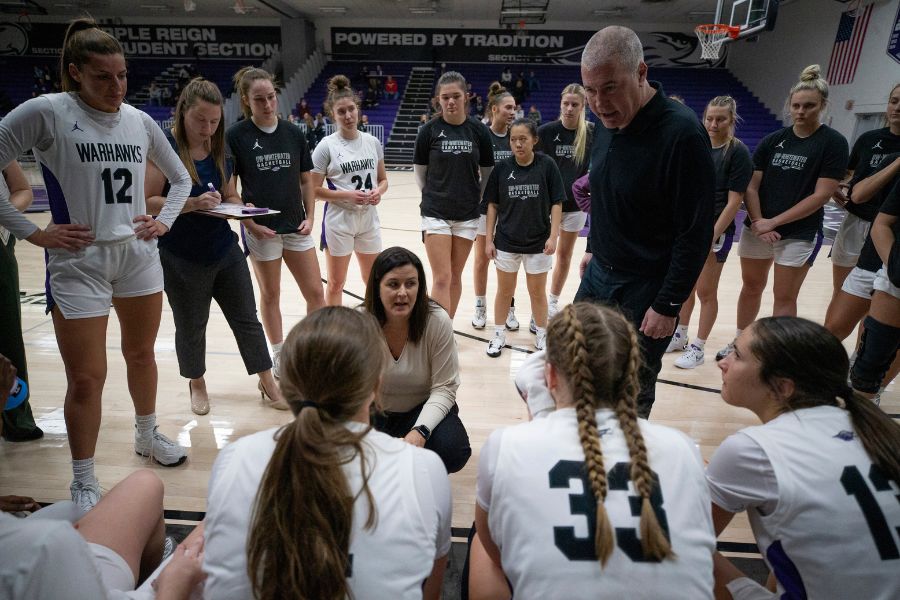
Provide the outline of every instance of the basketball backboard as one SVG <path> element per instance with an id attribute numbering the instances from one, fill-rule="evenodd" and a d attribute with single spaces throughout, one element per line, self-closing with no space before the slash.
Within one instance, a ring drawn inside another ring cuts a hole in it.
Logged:
<path id="1" fill-rule="evenodd" d="M 750 37 L 764 31 L 771 31 L 775 25 L 779 0 L 718 0 L 715 19 L 713 23 L 739 27 L 738 39 Z"/>

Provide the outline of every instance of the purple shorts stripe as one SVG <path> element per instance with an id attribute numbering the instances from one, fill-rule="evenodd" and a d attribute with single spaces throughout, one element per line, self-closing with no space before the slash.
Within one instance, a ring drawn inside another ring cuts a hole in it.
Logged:
<path id="1" fill-rule="evenodd" d="M 816 234 L 815 242 L 815 246 L 808 260 L 807 261 L 807 265 L 811 267 L 814 263 L 816 258 L 822 247 L 824 239 L 824 235 L 821 229 Z"/>
<path id="2" fill-rule="evenodd" d="M 735 235 L 733 232 L 727 232 L 724 234 L 724 239 L 722 247 L 715 253 L 717 263 L 725 263 L 734 243 Z"/>
<path id="3" fill-rule="evenodd" d="M 53 222 L 56 224 L 69 224 L 71 221 L 64 193 L 57 179 L 50 169 L 42 163 L 40 164 L 46 189 Z"/>
<path id="4" fill-rule="evenodd" d="M 327 213 L 329 204 L 330 203 L 326 202 L 323 208 L 323 214 L 321 226 L 320 240 L 320 244 L 319 248 L 321 252 L 327 249 L 327 243 L 325 231 L 325 216 Z M 330 180 L 328 185 L 331 186 Z"/>

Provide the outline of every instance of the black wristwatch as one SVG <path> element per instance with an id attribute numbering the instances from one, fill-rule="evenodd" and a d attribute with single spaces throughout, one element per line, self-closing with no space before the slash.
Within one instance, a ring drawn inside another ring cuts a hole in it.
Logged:
<path id="1" fill-rule="evenodd" d="M 431 436 L 431 430 L 427 426 L 423 425 L 419 425 L 411 429 L 417 432 L 422 435 L 425 441 L 427 442 Z"/>

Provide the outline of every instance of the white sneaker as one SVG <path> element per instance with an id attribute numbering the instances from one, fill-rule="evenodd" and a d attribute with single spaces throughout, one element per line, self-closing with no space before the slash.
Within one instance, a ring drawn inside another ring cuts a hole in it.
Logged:
<path id="1" fill-rule="evenodd" d="M 558 303 L 549 303 L 548 306 L 548 320 L 554 316 L 558 313 L 560 309 Z"/>
<path id="2" fill-rule="evenodd" d="M 538 330 L 536 334 L 536 338 L 534 343 L 534 347 L 538 350 L 544 350 L 545 348 L 547 334 L 546 329 Z"/>
<path id="3" fill-rule="evenodd" d="M 99 482 L 95 479 L 89 482 L 73 481 L 70 486 L 70 490 L 72 502 L 85 512 L 91 510 L 99 501 L 101 497 Z"/>
<path id="4" fill-rule="evenodd" d="M 716 354 L 715 359 L 717 362 L 722 360 L 731 354 L 734 350 L 734 341 L 728 343 L 725 347 Z"/>
<path id="5" fill-rule="evenodd" d="M 675 352 L 685 352 L 688 348 L 689 342 L 689 338 L 686 336 L 680 336 L 677 331 L 673 336 L 666 350 L 666 353 Z"/>
<path id="6" fill-rule="evenodd" d="M 187 457 L 186 449 L 157 431 L 159 427 L 155 427 L 150 435 L 139 436 L 135 428 L 135 452 L 142 456 L 151 458 L 162 466 L 171 467 L 177 466 L 183 463 Z"/>
<path id="7" fill-rule="evenodd" d="M 505 336 L 501 333 L 497 332 L 494 336 L 490 341 L 487 348 L 486 352 L 488 356 L 493 357 L 499 357 L 501 353 L 502 349 L 505 344 Z"/>
<path id="8" fill-rule="evenodd" d="M 520 326 L 519 322 L 516 317 L 514 307 L 510 307 L 507 318 L 505 324 L 506 329 L 510 331 L 517 331 Z"/>
<path id="9" fill-rule="evenodd" d="M 530 320 L 529 327 L 529 331 L 533 334 L 537 334 L 537 326 L 533 316 L 532 316 Z"/>
<path id="10" fill-rule="evenodd" d="M 471 322 L 473 328 L 478 329 L 484 329 L 486 325 L 486 307 L 482 306 L 476 306 L 474 315 Z"/>
<path id="11" fill-rule="evenodd" d="M 280 379 L 280 351 L 273 353 L 272 358 L 272 372 L 275 379 Z"/>
<path id="12" fill-rule="evenodd" d="M 684 369 L 693 369 L 705 363 L 704 350 L 701 349 L 694 345 L 690 345 L 688 348 L 674 363 L 676 367 Z"/>

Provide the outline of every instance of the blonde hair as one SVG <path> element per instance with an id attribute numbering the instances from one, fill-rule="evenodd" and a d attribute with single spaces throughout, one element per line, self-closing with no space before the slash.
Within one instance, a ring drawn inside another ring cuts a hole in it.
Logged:
<path id="1" fill-rule="evenodd" d="M 92 54 L 106 55 L 125 54 L 118 40 L 100 28 L 98 24 L 91 18 L 81 18 L 71 21 L 64 36 L 63 47 L 60 58 L 60 67 L 61 89 L 65 91 L 80 91 L 80 84 L 69 74 L 68 65 L 73 63 L 80 71 L 86 62 L 89 62 Z"/>
<path id="2" fill-rule="evenodd" d="M 198 77 L 190 81 L 181 92 L 176 105 L 173 128 L 173 134 L 178 146 L 178 153 L 194 184 L 200 184 L 199 176 L 193 159 L 190 153 L 190 147 L 184 125 L 185 116 L 187 111 L 201 101 L 223 108 L 224 102 L 221 92 L 215 83 Z M 212 134 L 209 149 L 220 178 L 221 186 L 226 185 L 225 167 L 224 114 L 222 114 L 216 130 Z"/>
<path id="3" fill-rule="evenodd" d="M 568 94 L 576 95 L 580 97 L 582 105 L 582 109 L 579 114 L 576 129 L 576 135 L 574 143 L 574 158 L 577 165 L 582 165 L 586 159 L 588 142 L 588 129 L 585 116 L 586 94 L 583 86 L 577 83 L 571 83 L 564 88 L 561 94 L 561 100 Z M 559 118 L 562 119 L 562 113 Z"/>
<path id="4" fill-rule="evenodd" d="M 287 598 L 345 598 L 350 594 L 346 574 L 351 565 L 349 552 L 355 499 L 342 466 L 358 459 L 362 475 L 362 489 L 356 497 L 365 497 L 368 505 L 367 530 L 375 526 L 377 520 L 373 496 L 367 484 L 372 467 L 365 459 L 362 440 L 371 428 L 358 432 L 348 429 L 344 424 L 359 413 L 377 390 L 387 359 L 387 348 L 379 326 L 369 313 L 344 307 L 325 307 L 311 313 L 290 331 L 283 348 L 281 389 L 296 418 L 276 433 L 276 447 L 260 483 L 253 510 L 247 542 L 248 570 L 254 598 L 264 600 Z"/>
<path id="5" fill-rule="evenodd" d="M 605 507 L 608 484 L 595 412 L 598 408 L 607 407 L 614 410 L 628 447 L 631 461 L 630 477 L 641 499 L 640 538 L 644 556 L 658 560 L 675 557 L 671 546 L 651 504 L 651 496 L 657 483 L 650 466 L 636 411 L 636 400 L 640 387 L 638 376 L 641 367 L 640 344 L 634 328 L 621 313 L 608 307 L 590 303 L 577 303 L 566 307 L 549 321 L 547 332 L 547 361 L 555 367 L 569 384 L 575 406 L 579 435 L 590 485 L 597 503 L 595 541 L 597 559 L 605 566 L 613 552 L 615 544 L 614 531 Z"/>
<path id="6" fill-rule="evenodd" d="M 350 80 L 346 76 L 338 74 L 328 80 L 327 85 L 327 96 L 323 107 L 325 111 L 333 115 L 333 106 L 336 101 L 345 98 L 350 98 L 359 109 L 358 97 L 351 86 Z"/>
<path id="7" fill-rule="evenodd" d="M 828 106 L 829 87 L 828 83 L 821 75 L 821 67 L 817 64 L 807 66 L 801 73 L 799 81 L 792 87 L 786 102 L 786 110 L 789 115 L 791 100 L 794 94 L 801 91 L 814 91 L 819 93 L 822 102 L 823 110 Z"/>
<path id="8" fill-rule="evenodd" d="M 728 139 L 729 146 L 735 138 L 735 126 L 742 120 L 737 111 L 736 101 L 730 96 L 725 95 L 715 97 L 708 102 L 703 114 L 703 118 L 705 121 L 707 110 L 711 107 L 727 108 L 732 121 Z"/>
<path id="9" fill-rule="evenodd" d="M 233 77 L 234 86 L 241 99 L 240 105 L 244 117 L 248 119 L 252 117 L 252 111 L 249 104 L 249 91 L 254 81 L 263 80 L 269 81 L 272 84 L 273 88 L 277 88 L 275 77 L 268 72 L 260 68 L 250 66 L 246 66 L 237 71 Z"/>

